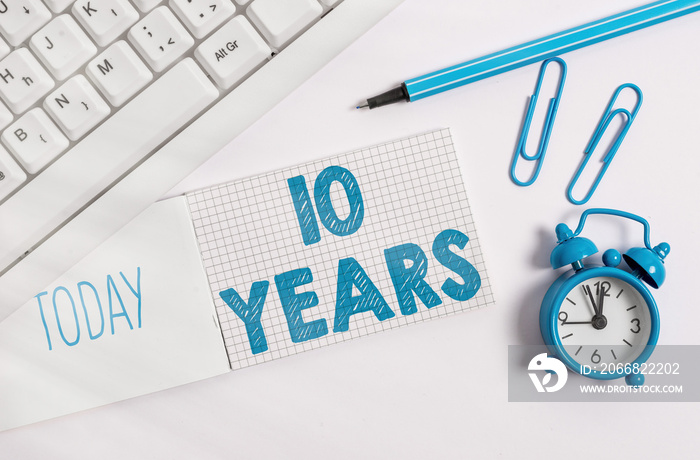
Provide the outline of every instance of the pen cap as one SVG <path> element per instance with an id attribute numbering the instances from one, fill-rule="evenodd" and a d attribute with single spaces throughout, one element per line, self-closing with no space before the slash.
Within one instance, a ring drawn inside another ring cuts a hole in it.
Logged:
<path id="1" fill-rule="evenodd" d="M 410 99 L 406 86 L 403 83 L 401 86 L 393 89 L 374 97 L 367 99 L 367 105 L 370 109 L 403 101 L 409 101 Z"/>

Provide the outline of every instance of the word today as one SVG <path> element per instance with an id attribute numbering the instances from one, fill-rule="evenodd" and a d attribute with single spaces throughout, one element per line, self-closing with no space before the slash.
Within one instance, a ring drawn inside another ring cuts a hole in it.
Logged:
<path id="1" fill-rule="evenodd" d="M 42 323 L 45 333 L 49 350 L 53 350 L 53 342 L 56 338 L 56 330 L 62 342 L 69 347 L 77 345 L 86 334 L 90 340 L 95 340 L 103 336 L 108 321 L 111 336 L 121 330 L 134 330 L 134 320 L 138 329 L 142 327 L 141 267 L 137 267 L 135 276 L 130 279 L 121 271 L 118 276 L 107 275 L 104 289 L 100 291 L 90 281 L 81 281 L 69 288 L 65 286 L 56 286 L 51 294 L 45 290 L 36 296 Z"/>

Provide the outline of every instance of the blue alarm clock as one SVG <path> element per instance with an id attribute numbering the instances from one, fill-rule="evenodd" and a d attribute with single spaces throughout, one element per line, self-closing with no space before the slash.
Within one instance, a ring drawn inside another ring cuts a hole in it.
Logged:
<path id="1" fill-rule="evenodd" d="M 658 289 L 665 279 L 664 259 L 671 249 L 666 242 L 652 248 L 649 242 L 649 224 L 645 219 L 633 214 L 613 209 L 593 208 L 583 212 L 577 229 L 573 232 L 563 222 L 556 227 L 557 245 L 552 252 L 550 262 L 555 270 L 570 264 L 572 268 L 557 279 L 547 291 L 540 308 L 540 327 L 542 336 L 550 353 L 561 361 L 572 371 L 592 378 L 605 380 L 625 377 L 628 385 L 643 385 L 644 377 L 640 370 L 654 350 L 659 334 L 659 315 L 657 305 L 647 286 Z M 623 256 L 615 248 L 604 251 L 602 258 L 603 265 L 584 265 L 583 260 L 599 251 L 591 240 L 578 236 L 583 229 L 587 217 L 593 214 L 601 214 L 622 217 L 642 223 L 644 227 L 644 247 L 631 248 Z M 618 267 L 623 259 L 630 270 Z"/>

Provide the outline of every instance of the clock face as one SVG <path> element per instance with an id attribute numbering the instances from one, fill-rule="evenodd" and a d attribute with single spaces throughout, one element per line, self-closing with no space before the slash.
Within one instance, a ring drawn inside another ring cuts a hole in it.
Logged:
<path id="1" fill-rule="evenodd" d="M 596 370 L 616 364 L 630 364 L 641 355 L 648 343 L 652 327 L 649 307 L 640 292 L 625 281 L 612 277 L 593 277 L 578 284 L 567 294 L 558 310 L 555 331 L 565 351 L 576 362 Z"/>

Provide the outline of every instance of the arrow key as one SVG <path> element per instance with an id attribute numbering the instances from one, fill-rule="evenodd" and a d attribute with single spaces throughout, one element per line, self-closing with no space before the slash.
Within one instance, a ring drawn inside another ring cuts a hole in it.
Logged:
<path id="1" fill-rule="evenodd" d="M 19 0 L 11 2 L 9 1 L 4 2 L 0 2 L 0 33 L 12 46 L 16 46 L 20 44 L 51 19 L 51 12 L 43 4 L 40 0 Z"/>
<path id="2" fill-rule="evenodd" d="M 128 34 L 128 39 L 139 53 L 148 63 L 154 71 L 159 72 L 163 70 L 185 53 L 194 44 L 194 40 L 166 6 L 160 6 L 155 9 L 131 28 Z"/>
<path id="3" fill-rule="evenodd" d="M 169 0 L 169 5 L 190 31 L 197 39 L 202 38 L 210 33 L 234 14 L 236 9 L 233 3 L 229 0 Z"/>

